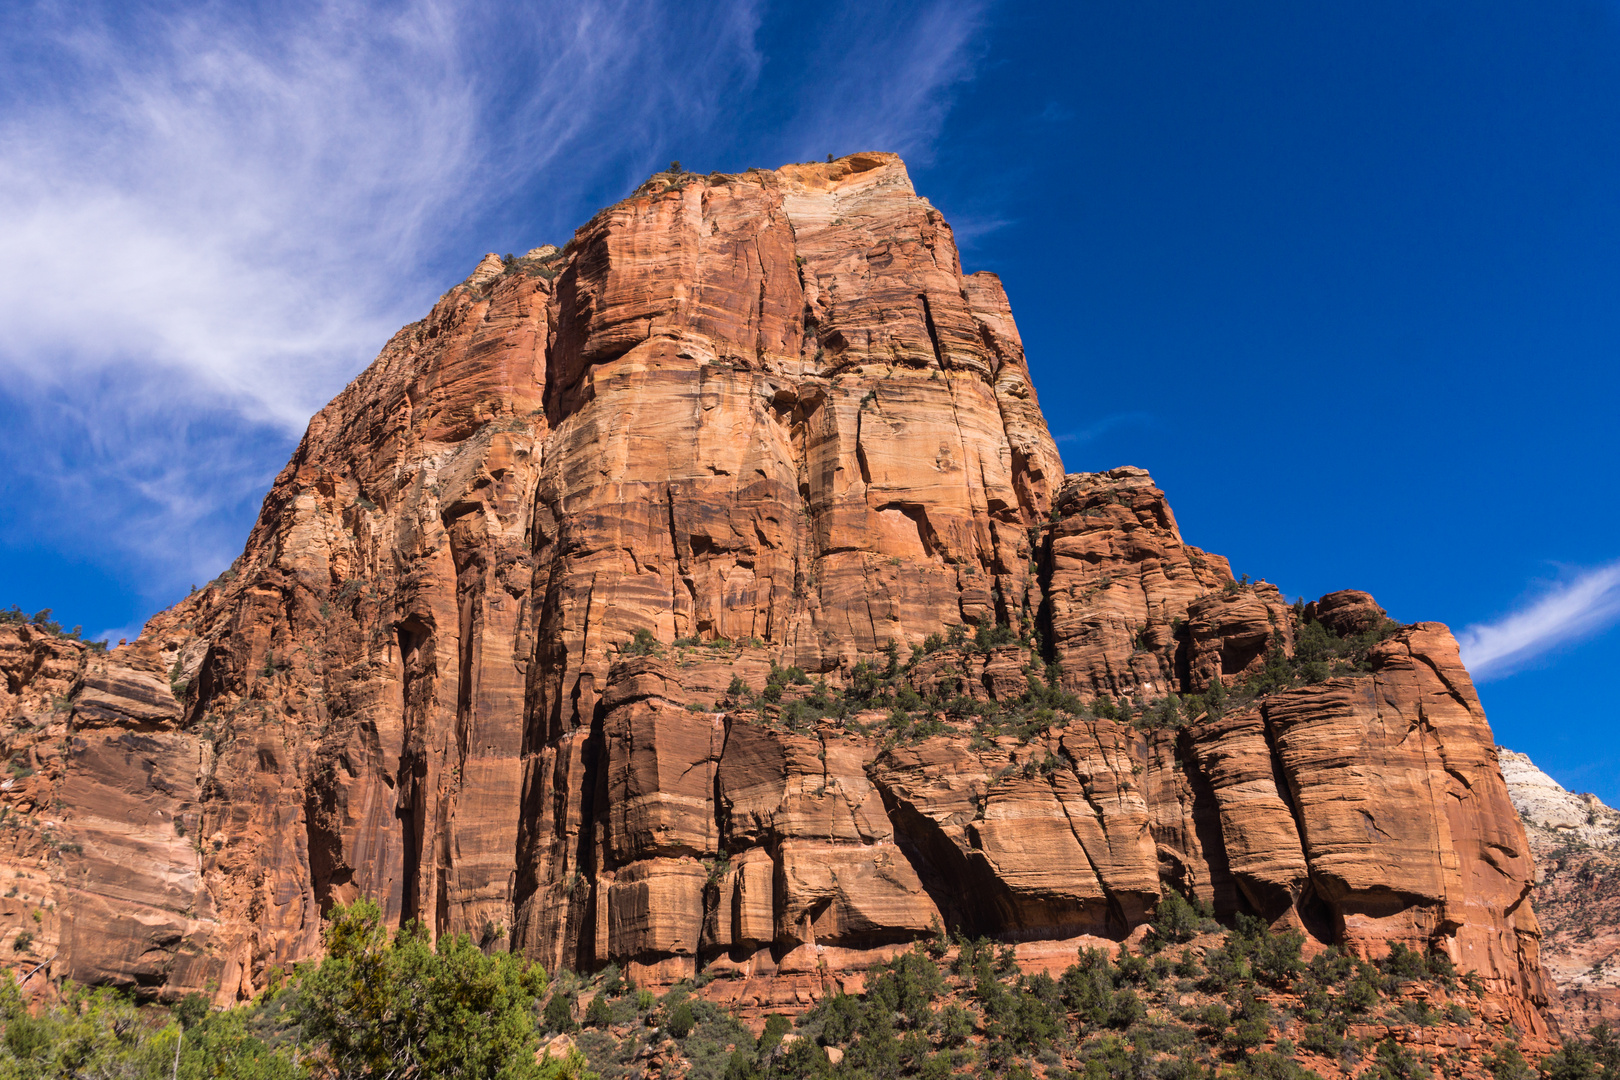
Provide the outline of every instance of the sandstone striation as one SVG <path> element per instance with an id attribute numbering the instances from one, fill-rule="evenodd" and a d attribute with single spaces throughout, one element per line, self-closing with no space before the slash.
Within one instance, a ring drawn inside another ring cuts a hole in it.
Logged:
<path id="1" fill-rule="evenodd" d="M 745 1009 L 798 1008 L 909 942 L 949 929 L 1015 941 L 1042 957 L 1058 942 L 1125 939 L 1147 921 L 1167 886 L 1376 956 L 1395 942 L 1442 951 L 1484 979 L 1498 1017 L 1544 1033 L 1529 854 L 1479 701 L 1444 626 L 1394 627 L 1365 593 L 1335 593 L 1305 608 L 1184 541 L 1163 494 L 1139 468 L 1066 476 L 1038 404 L 1006 296 L 993 274 L 964 274 L 949 228 L 891 154 L 733 175 L 662 174 L 582 227 L 565 247 L 484 260 L 319 414 L 270 491 L 242 555 L 218 580 L 150 621 L 137 642 L 103 655 L 21 625 L 0 627 L 11 762 L 0 870 L 20 875 L 0 919 L 11 939 L 26 931 L 48 977 L 129 984 L 166 999 L 206 986 L 222 1001 L 248 997 L 317 948 L 321 911 L 364 895 L 379 900 L 391 924 L 412 920 L 578 970 L 618 963 L 648 985 L 716 973 L 708 993 Z"/>

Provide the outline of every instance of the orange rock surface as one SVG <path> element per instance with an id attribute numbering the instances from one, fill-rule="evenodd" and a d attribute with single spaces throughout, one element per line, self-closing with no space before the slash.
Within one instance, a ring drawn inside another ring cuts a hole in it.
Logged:
<path id="1" fill-rule="evenodd" d="M 1010 703 L 1049 676 L 1081 701 L 1154 701 L 1238 683 L 1292 650 L 1308 618 L 1344 635 L 1384 625 L 1366 594 L 1335 593 L 1302 614 L 1270 586 L 1234 582 L 1226 561 L 1185 544 L 1163 495 L 1141 469 L 1066 476 L 1038 405 L 1007 298 L 993 274 L 963 274 L 950 229 L 891 154 L 859 154 L 834 162 L 731 175 L 662 174 L 582 227 L 566 247 L 483 262 L 312 420 L 232 568 L 106 656 L 23 625 L 0 626 L 11 769 L 0 868 L 18 876 L 0 917 L 11 938 L 28 926 L 47 976 L 131 984 L 165 998 L 208 986 L 223 1002 L 257 993 L 279 968 L 316 954 L 321 911 L 364 894 L 403 919 L 581 970 L 616 961 L 650 984 L 716 971 L 715 995 L 745 1008 L 793 1007 L 858 977 L 872 959 L 943 927 L 1030 943 L 1129 936 L 1169 886 L 1375 954 L 1394 941 L 1443 950 L 1487 979 L 1504 1015 L 1534 1029 L 1544 997 L 1525 836 L 1504 789 L 1489 729 L 1449 632 L 1423 623 L 1388 637 L 1359 668 L 1158 731 L 1099 715 L 1047 717 L 1024 734 L 974 735 L 970 708 Z M 840 689 L 893 648 L 908 687 L 953 719 L 908 739 L 829 721 L 790 731 L 772 707 L 744 706 L 778 665 Z M 973 647 L 976 626 L 1007 631 Z"/>

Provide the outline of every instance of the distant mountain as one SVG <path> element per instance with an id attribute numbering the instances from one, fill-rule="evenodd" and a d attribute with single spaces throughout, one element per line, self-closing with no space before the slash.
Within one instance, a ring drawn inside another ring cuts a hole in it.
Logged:
<path id="1" fill-rule="evenodd" d="M 1620 1021 L 1620 813 L 1590 794 L 1570 793 L 1539 768 L 1525 755 L 1499 747 L 1502 772 L 1512 800 L 1522 819 L 1537 866 L 1534 907 L 1542 929 L 1541 964 L 1558 988 L 1550 1009 L 1566 1032 L 1585 1030 L 1598 1020 Z"/>

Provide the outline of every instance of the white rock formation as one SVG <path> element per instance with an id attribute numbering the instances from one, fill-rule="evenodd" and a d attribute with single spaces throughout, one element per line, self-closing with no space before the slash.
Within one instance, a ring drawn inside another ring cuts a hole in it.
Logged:
<path id="1" fill-rule="evenodd" d="M 1512 802 L 1527 826 L 1548 830 L 1564 840 L 1577 840 L 1595 847 L 1620 846 L 1620 812 L 1609 807 L 1592 794 L 1569 792 L 1538 767 L 1525 755 L 1498 746 L 1501 770 Z"/>

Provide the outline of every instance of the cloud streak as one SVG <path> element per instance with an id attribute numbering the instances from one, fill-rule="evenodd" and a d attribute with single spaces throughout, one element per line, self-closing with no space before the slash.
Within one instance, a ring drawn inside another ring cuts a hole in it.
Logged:
<path id="1" fill-rule="evenodd" d="M 1556 648 L 1596 634 L 1620 620 L 1620 559 L 1552 587 L 1533 601 L 1493 623 L 1470 625 L 1458 635 L 1463 660 L 1476 680 L 1483 682 L 1511 675 L 1540 656 Z"/>
<path id="2" fill-rule="evenodd" d="M 1151 414 L 1139 411 L 1132 411 L 1106 416 L 1084 427 L 1063 432 L 1053 435 L 1054 441 L 1060 444 L 1081 444 L 1093 441 L 1118 428 L 1128 426 L 1146 424 L 1152 421 Z"/>
<path id="3" fill-rule="evenodd" d="M 792 39 L 819 62 L 810 70 L 795 55 L 772 67 L 760 41 L 765 9 L 755 0 L 674 6 L 643 0 L 585 0 L 564 6 L 460 0 L 255 5 L 61 5 L 44 0 L 0 12 L 0 340 L 0 405 L 12 423 L 0 455 L 7 491 L 0 527 L 96 553 L 164 595 L 230 560 L 260 494 L 312 413 L 485 252 L 561 241 L 598 206 L 619 197 L 674 155 L 696 166 L 725 153 L 762 166 L 825 149 L 893 148 L 926 154 L 960 85 L 972 76 L 985 5 L 935 1 L 874 10 L 851 2 Z M 759 115 L 754 100 L 774 101 L 775 115 Z"/>
<path id="4" fill-rule="evenodd" d="M 922 4 L 901 18 L 888 6 L 847 2 L 835 13 L 819 13 L 826 28 L 811 56 L 809 69 L 829 75 L 817 80 L 815 93 L 803 95 L 787 147 L 795 157 L 818 158 L 823 152 L 846 153 L 867 149 L 893 150 L 917 165 L 931 160 L 934 143 L 952 106 L 954 91 L 973 78 L 984 48 L 990 5 L 982 0 L 959 0 L 949 3 Z"/>

